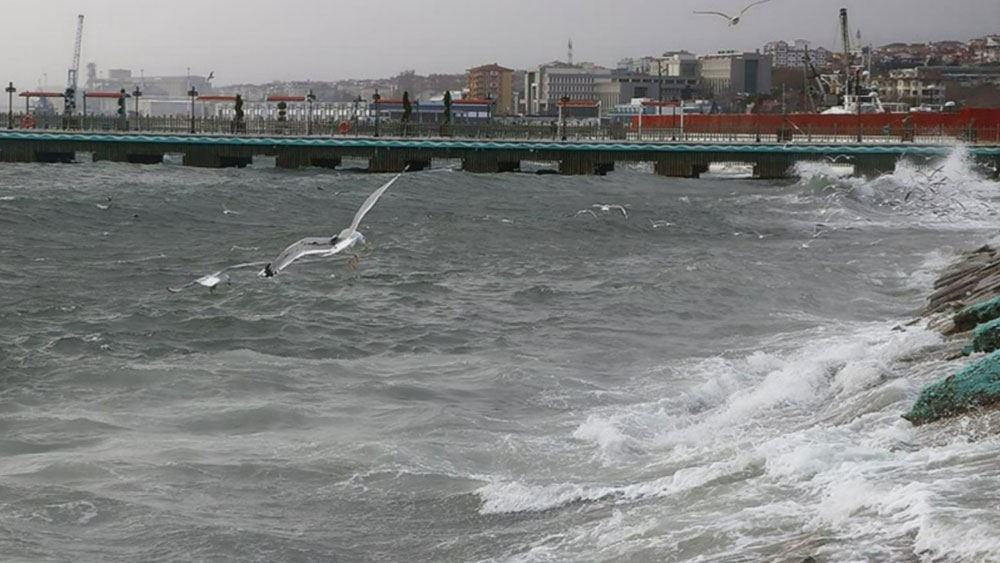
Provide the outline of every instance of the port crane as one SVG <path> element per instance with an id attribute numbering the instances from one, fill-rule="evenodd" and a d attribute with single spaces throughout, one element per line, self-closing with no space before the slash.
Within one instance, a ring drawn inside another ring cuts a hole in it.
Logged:
<path id="1" fill-rule="evenodd" d="M 68 118 L 72 116 L 75 111 L 76 105 L 76 92 L 78 81 L 78 75 L 81 51 L 82 35 L 83 31 L 84 15 L 79 14 L 73 56 L 71 65 L 68 71 L 68 76 L 66 90 L 64 96 L 64 116 Z"/>

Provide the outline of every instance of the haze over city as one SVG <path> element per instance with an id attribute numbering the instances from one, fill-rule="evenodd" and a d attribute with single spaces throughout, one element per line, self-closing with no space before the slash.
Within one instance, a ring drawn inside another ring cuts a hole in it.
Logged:
<path id="1" fill-rule="evenodd" d="M 1000 30 L 1000 13 L 994 0 L 958 0 L 948 3 L 945 18 L 939 0 L 775 0 L 750 10 L 740 25 L 729 27 L 721 18 L 692 14 L 693 10 L 716 10 L 736 14 L 747 3 L 743 0 L 623 0 L 619 1 L 511 0 L 501 5 L 480 0 L 381 1 L 377 5 L 290 0 L 278 3 L 254 0 L 205 2 L 186 0 L 155 4 L 118 0 L 50 0 L 44 7 L 12 2 L 4 6 L 4 19 L 13 22 L 0 37 L 0 49 L 6 54 L 0 78 L 19 87 L 64 86 L 71 57 L 78 13 L 86 15 L 81 63 L 95 62 L 100 70 L 123 68 L 148 75 L 216 74 L 214 84 L 260 83 L 275 80 L 331 80 L 393 76 L 406 68 L 422 73 L 461 73 L 471 66 L 495 61 L 512 68 L 528 68 L 544 62 L 566 58 L 567 40 L 573 38 L 575 60 L 610 65 L 622 58 L 648 55 L 678 48 L 704 54 L 724 49 L 753 51 L 772 39 L 807 39 L 820 46 L 836 49 L 838 37 L 838 8 L 848 8 L 853 29 L 861 29 L 864 42 L 876 45 L 899 41 L 965 40 Z"/>

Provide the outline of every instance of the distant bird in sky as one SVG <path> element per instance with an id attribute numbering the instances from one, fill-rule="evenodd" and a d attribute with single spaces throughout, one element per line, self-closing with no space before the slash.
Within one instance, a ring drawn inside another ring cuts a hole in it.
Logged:
<path id="1" fill-rule="evenodd" d="M 694 11 L 695 14 L 716 15 L 720 16 L 728 20 L 730 27 L 739 24 L 744 13 L 749 9 L 754 6 L 765 3 L 771 0 L 758 0 L 753 2 L 742 9 L 737 16 L 733 17 L 721 12 L 715 11 Z"/>
<path id="2" fill-rule="evenodd" d="M 201 277 L 185 285 L 178 288 L 167 288 L 172 293 L 176 293 L 195 285 L 201 285 L 208 288 L 212 293 L 220 283 L 230 283 L 230 277 L 227 272 L 232 270 L 244 268 L 263 266 L 268 262 L 257 262 L 245 263 L 229 266 L 211 274 Z"/>
<path id="3" fill-rule="evenodd" d="M 210 72 L 206 80 L 209 81 L 213 79 L 214 77 L 214 71 L 210 71 Z"/>
<path id="4" fill-rule="evenodd" d="M 402 174 L 398 174 L 373 192 L 365 201 L 355 215 L 350 226 L 344 229 L 337 235 L 333 237 L 308 237 L 295 242 L 284 250 L 257 275 L 264 277 L 273 277 L 299 258 L 310 255 L 316 255 L 325 257 L 335 255 L 364 241 L 364 236 L 357 230 L 363 217 L 368 213 L 382 195 Z M 356 266 L 357 258 L 351 263 Z"/>

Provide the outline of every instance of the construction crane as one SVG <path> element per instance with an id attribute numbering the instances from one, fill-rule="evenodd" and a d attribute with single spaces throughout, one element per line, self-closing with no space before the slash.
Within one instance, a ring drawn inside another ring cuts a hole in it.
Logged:
<path id="1" fill-rule="evenodd" d="M 68 118 L 73 115 L 76 107 L 76 92 L 78 80 L 78 73 L 80 60 L 84 15 L 80 14 L 78 17 L 78 22 L 72 62 L 68 72 L 68 76 L 67 85 L 64 97 L 64 116 Z"/>

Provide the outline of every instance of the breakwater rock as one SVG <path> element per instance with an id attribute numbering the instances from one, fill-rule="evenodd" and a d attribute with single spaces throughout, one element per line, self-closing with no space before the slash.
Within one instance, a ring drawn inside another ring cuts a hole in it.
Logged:
<path id="1" fill-rule="evenodd" d="M 968 254 L 945 271 L 934 284 L 934 290 L 923 312 L 925 316 L 930 317 L 929 325 L 948 337 L 969 339 L 969 343 L 963 350 L 965 355 L 981 352 L 989 353 L 984 357 L 977 358 L 955 373 L 933 383 L 922 390 L 912 408 L 902 416 L 916 426 L 963 413 L 976 408 L 1000 405 L 1000 257 L 995 249 L 988 245 Z"/>

